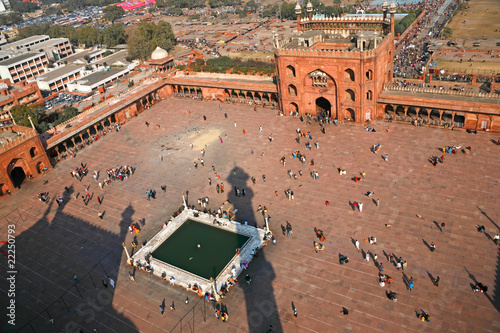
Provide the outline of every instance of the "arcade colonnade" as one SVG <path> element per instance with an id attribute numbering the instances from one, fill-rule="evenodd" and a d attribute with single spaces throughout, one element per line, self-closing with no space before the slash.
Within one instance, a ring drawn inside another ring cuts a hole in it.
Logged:
<path id="1" fill-rule="evenodd" d="M 491 130 L 496 131 L 500 130 L 500 117 L 492 115 L 458 111 L 446 109 L 442 109 L 394 104 L 383 104 L 383 120 L 390 121 L 407 122 L 419 126 L 439 126 L 468 129 L 473 130 Z"/>
<path id="2" fill-rule="evenodd" d="M 246 88 L 239 89 L 209 88 L 190 85 L 176 85 L 171 85 L 172 93 L 173 97 L 183 97 L 204 100 L 219 100 L 227 102 L 253 104 L 257 105 L 274 107 L 278 107 L 278 96 L 276 92 L 259 91 L 255 89 L 244 89 Z"/>
<path id="3" fill-rule="evenodd" d="M 126 123 L 129 119 L 138 115 L 160 101 L 164 95 L 161 88 L 154 90 L 135 100 L 126 106 L 113 109 L 108 107 L 94 117 L 95 118 L 79 126 L 71 127 L 65 131 L 58 133 L 56 127 L 56 134 L 46 142 L 47 153 L 52 163 L 55 163 L 70 156 L 86 146 L 91 144 L 100 138 L 116 130 L 117 126 Z M 60 125 L 63 128 L 68 125 L 64 123 Z M 71 132 L 65 135 L 66 131 Z"/>

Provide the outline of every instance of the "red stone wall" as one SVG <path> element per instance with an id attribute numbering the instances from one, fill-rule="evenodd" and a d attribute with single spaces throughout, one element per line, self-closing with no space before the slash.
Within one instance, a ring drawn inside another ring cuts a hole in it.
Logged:
<path id="1" fill-rule="evenodd" d="M 18 140 L 23 141 L 15 145 L 10 144 L 0 147 L 0 197 L 6 194 L 7 189 L 13 192 L 16 190 L 9 175 L 15 167 L 21 167 L 28 178 L 29 174 L 34 178 L 41 176 L 43 168 L 52 169 L 52 168 L 44 148 L 39 138 L 34 131 L 30 128 L 18 126 L 7 127 L 1 128 L 2 131 L 12 130 L 25 133 L 25 141 L 22 136 Z M 33 148 L 34 156 L 32 157 L 30 152 Z"/>
<path id="2" fill-rule="evenodd" d="M 331 113 L 333 118 L 343 121 L 349 117 L 348 109 L 353 110 L 355 115 L 355 122 L 360 123 L 366 122 L 368 112 L 371 120 L 376 118 L 376 101 L 379 93 L 391 78 L 392 70 L 393 38 L 389 35 L 375 51 L 371 57 L 366 57 L 366 53 L 360 52 L 353 52 L 351 57 L 345 55 L 341 57 L 329 56 L 317 56 L 305 55 L 300 52 L 296 54 L 282 54 L 276 53 L 276 63 L 279 80 L 278 90 L 281 98 L 281 107 L 287 116 L 293 107 L 291 103 L 297 104 L 299 112 L 302 116 L 307 113 L 316 114 L 316 99 L 320 97 L 326 98 L 332 106 Z M 309 74 L 317 69 L 329 75 L 329 83 L 327 87 L 313 87 Z M 287 68 L 290 64 L 295 70 L 295 77 L 290 77 L 287 73 Z M 289 94 L 289 85 L 294 85 L 297 89 L 296 97 Z M 348 89 L 354 92 L 354 102 L 345 96 Z M 351 80 L 346 74 L 347 69 L 353 70 L 355 79 Z M 367 77 L 367 71 L 371 71 L 371 78 Z M 366 94 L 371 91 L 370 100 Z"/>

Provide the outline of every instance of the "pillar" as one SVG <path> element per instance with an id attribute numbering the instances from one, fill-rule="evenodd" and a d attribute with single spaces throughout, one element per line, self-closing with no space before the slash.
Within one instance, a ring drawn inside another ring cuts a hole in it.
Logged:
<path id="1" fill-rule="evenodd" d="M 83 141 L 83 135 L 81 132 L 78 134 L 80 138 L 82 143 L 83 143 L 84 139 Z"/>
<path id="2" fill-rule="evenodd" d="M 390 30 L 394 37 L 395 31 L 395 19 L 394 15 L 396 11 L 396 6 L 394 2 L 391 2 L 391 4 L 389 8 L 390 18 Z"/>
<path id="3" fill-rule="evenodd" d="M 57 146 L 56 145 L 55 150 L 59 158 L 61 157 L 59 151 L 59 147 Z"/>
<path id="4" fill-rule="evenodd" d="M 74 137 L 72 137 L 71 140 L 74 146 L 75 147 L 76 147 L 76 143 Z"/>
<path id="5" fill-rule="evenodd" d="M 297 1 L 297 3 L 295 7 L 295 13 L 297 17 L 297 30 L 300 31 L 301 31 L 301 23 L 300 25 L 301 17 L 301 7 Z"/>

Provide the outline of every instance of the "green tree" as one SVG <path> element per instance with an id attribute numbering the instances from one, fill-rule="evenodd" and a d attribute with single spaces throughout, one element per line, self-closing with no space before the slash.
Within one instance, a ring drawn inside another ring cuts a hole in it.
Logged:
<path id="1" fill-rule="evenodd" d="M 51 6 L 47 8 L 46 8 L 44 12 L 46 16 L 47 15 L 59 15 L 63 13 L 59 7 L 60 6 Z"/>
<path id="2" fill-rule="evenodd" d="M 247 17 L 247 12 L 245 10 L 241 9 L 237 9 L 235 13 L 239 15 L 238 16 L 241 18 L 243 18 Z"/>
<path id="3" fill-rule="evenodd" d="M 16 122 L 16 124 L 21 126 L 32 127 L 29 119 L 30 116 L 35 127 L 38 129 L 39 123 L 41 119 L 45 114 L 45 113 L 41 105 L 38 104 L 34 105 L 30 105 L 25 104 L 21 105 L 17 105 L 12 107 L 11 112 L 12 116 Z"/>
<path id="4" fill-rule="evenodd" d="M 441 34 L 443 38 L 447 39 L 448 38 L 452 36 L 452 32 L 453 32 L 451 28 L 447 27 L 443 27 L 445 28 L 443 29 Z"/>
<path id="5" fill-rule="evenodd" d="M 183 15 L 183 12 L 181 8 L 172 7 L 167 10 L 167 12 L 168 14 L 173 15 Z"/>
<path id="6" fill-rule="evenodd" d="M 144 61 L 148 59 L 155 48 L 158 46 L 168 51 L 172 49 L 175 44 L 175 36 L 169 23 L 164 21 L 160 21 L 157 23 L 145 21 L 141 21 L 128 32 L 127 42 L 128 54 L 131 59 L 139 59 Z"/>
<path id="7" fill-rule="evenodd" d="M 101 31 L 102 35 L 102 44 L 108 47 L 113 47 L 117 45 L 125 43 L 126 37 L 126 33 L 124 27 L 120 24 L 113 24 L 108 26 L 103 30 Z"/>
<path id="8" fill-rule="evenodd" d="M 33 12 L 39 9 L 39 5 L 36 3 L 29 2 L 15 1 L 10 1 L 11 6 L 14 12 L 21 13 Z"/>
<path id="9" fill-rule="evenodd" d="M 118 19 L 122 17 L 125 13 L 124 9 L 123 8 L 118 6 L 112 5 L 105 8 L 104 8 L 103 12 L 106 20 L 111 22 L 112 23 L 113 23 Z"/>
<path id="10" fill-rule="evenodd" d="M 155 3 L 158 8 L 166 8 L 167 6 L 167 2 L 164 0 L 156 0 L 156 2 Z"/>
<path id="11" fill-rule="evenodd" d="M 248 1 L 245 5 L 248 10 L 252 12 L 255 12 L 259 7 L 255 2 L 254 0 L 249 0 L 251 1 Z"/>

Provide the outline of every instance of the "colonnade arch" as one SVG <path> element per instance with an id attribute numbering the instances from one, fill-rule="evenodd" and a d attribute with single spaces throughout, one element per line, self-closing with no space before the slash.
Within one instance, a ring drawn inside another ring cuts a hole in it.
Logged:
<path id="1" fill-rule="evenodd" d="M 390 121 L 394 121 L 407 122 L 417 126 L 440 126 L 460 128 L 465 128 L 465 114 L 461 112 L 457 112 L 452 110 L 447 110 L 432 108 L 410 106 L 389 104 L 385 104 L 383 108 L 384 115 L 384 119 Z"/>

